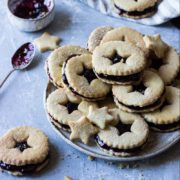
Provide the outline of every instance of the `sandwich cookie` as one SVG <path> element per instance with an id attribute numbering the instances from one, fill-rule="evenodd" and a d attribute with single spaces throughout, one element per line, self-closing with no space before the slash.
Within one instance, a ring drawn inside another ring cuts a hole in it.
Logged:
<path id="1" fill-rule="evenodd" d="M 81 102 L 80 98 L 79 98 L 75 96 L 70 92 L 62 88 L 59 88 L 53 92 L 48 96 L 46 104 L 47 110 L 53 124 L 58 128 L 65 130 L 70 131 L 70 129 L 68 123 L 70 121 L 76 121 L 82 117 L 83 115 L 88 113 L 89 106 L 97 107 L 96 103 L 89 102 L 83 101 Z"/>
<path id="2" fill-rule="evenodd" d="M 92 56 L 89 54 L 85 54 L 75 57 L 73 57 L 66 61 L 63 66 L 63 83 L 65 87 L 77 96 L 84 100 L 91 101 L 95 101 L 100 100 L 105 98 L 112 88 L 107 84 L 98 79 L 93 71 L 92 64 Z"/>
<path id="3" fill-rule="evenodd" d="M 106 33 L 103 38 L 101 42 L 101 44 L 103 44 L 110 41 L 127 41 L 133 44 L 138 47 L 144 52 L 147 57 L 149 56 L 149 50 L 146 48 L 145 43 L 143 39 L 143 35 L 137 31 L 128 27 L 119 27 L 121 28 L 116 28 Z"/>
<path id="4" fill-rule="evenodd" d="M 147 48 L 151 50 L 150 59 L 151 59 L 151 63 L 150 68 L 154 69 L 160 76 L 163 80 L 166 86 L 172 83 L 176 77 L 179 71 L 180 67 L 180 61 L 179 56 L 176 51 L 172 47 L 168 46 L 165 42 L 163 42 L 159 34 L 158 35 L 150 36 L 146 36 L 144 37 L 144 41 L 146 45 Z"/>
<path id="5" fill-rule="evenodd" d="M 97 47 L 93 53 L 93 60 L 92 60 L 94 71 L 99 79 L 100 79 L 105 82 L 111 84 L 124 84 L 122 85 L 137 83 L 141 80 L 142 72 L 145 68 L 146 64 L 146 60 L 143 52 L 139 48 L 128 42 L 122 41 L 111 41 L 113 42 L 108 42 L 101 45 Z"/>
<path id="6" fill-rule="evenodd" d="M 67 46 L 61 47 L 53 51 L 48 58 L 47 62 L 46 63 L 46 71 L 48 75 L 49 79 L 57 88 L 62 87 L 63 87 L 62 80 L 62 67 L 64 62 L 72 57 L 78 56 L 84 54 L 88 54 L 89 52 L 85 49 L 78 46 L 68 45 Z"/>
<path id="7" fill-rule="evenodd" d="M 128 112 L 146 112 L 153 111 L 161 106 L 164 100 L 164 94 L 165 90 L 163 81 L 162 80 L 159 76 L 159 75 L 150 70 L 146 70 L 143 74 L 141 83 L 137 85 L 125 86 L 117 85 L 113 85 L 112 90 L 114 98 L 114 100 L 117 106 L 121 109 Z"/>
<path id="8" fill-rule="evenodd" d="M 111 26 L 101 26 L 103 27 L 99 27 L 97 28 L 93 31 L 91 33 L 88 40 L 88 48 L 90 52 L 93 52 L 96 47 L 99 46 L 102 39 L 107 32 L 113 29 Z"/>
<path id="9" fill-rule="evenodd" d="M 148 125 L 146 123 L 140 116 L 136 114 L 128 113 L 118 110 L 119 119 L 119 123 L 114 127 L 115 126 L 110 126 L 102 131 L 102 128 L 95 138 L 97 145 L 104 151 L 112 155 L 119 156 L 131 156 L 136 154 L 141 151 L 141 150 L 143 146 L 146 142 L 148 137 L 149 131 Z"/>
<path id="10" fill-rule="evenodd" d="M 180 91 L 178 88 L 170 86 L 166 86 L 165 100 L 161 107 L 157 110 L 153 112 L 149 113 L 146 113 L 142 114 L 144 118 L 147 122 L 151 128 L 158 131 L 165 132 L 176 130 L 180 128 Z"/>
<path id="11" fill-rule="evenodd" d="M 32 127 L 26 126 L 22 126 L 24 127 L 17 127 L 10 130 L 4 135 L 0 138 L 0 170 L 5 171 L 13 175 L 22 175 L 31 174 L 41 170 L 43 168 L 47 165 L 49 158 L 49 145 L 47 136 L 44 133 L 37 129 Z"/>
<path id="12" fill-rule="evenodd" d="M 127 0 L 129 1 L 123 0 L 114 0 L 114 4 L 115 8 L 118 12 L 119 15 L 122 16 L 135 19 L 140 19 L 151 16 L 157 11 L 158 0 Z"/>

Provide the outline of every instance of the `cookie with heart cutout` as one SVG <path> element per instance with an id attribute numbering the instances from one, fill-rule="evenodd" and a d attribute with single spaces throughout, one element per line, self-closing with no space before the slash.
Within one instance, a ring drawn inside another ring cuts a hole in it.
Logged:
<path id="1" fill-rule="evenodd" d="M 160 77 L 159 76 L 159 75 L 154 72 L 149 70 L 145 70 L 143 74 L 141 83 L 136 85 L 126 86 L 117 85 L 113 85 L 112 90 L 114 98 L 114 102 L 115 101 L 117 106 L 121 109 L 128 112 L 146 112 L 153 111 L 161 106 L 164 100 L 164 94 L 165 92 L 164 83 Z"/>
<path id="2" fill-rule="evenodd" d="M 137 83 L 141 80 L 142 72 L 145 69 L 146 65 L 146 59 L 144 53 L 138 48 L 132 44 L 128 42 L 118 41 L 111 41 L 113 42 L 108 42 L 101 45 L 96 48 L 93 53 L 93 60 L 92 60 L 94 71 L 96 74 L 98 78 L 107 83 L 112 84 L 120 84 L 125 85 L 130 84 Z"/>
<path id="3" fill-rule="evenodd" d="M 157 10 L 158 2 L 160 1 L 156 0 L 127 0 L 129 1 L 123 0 L 114 0 L 114 5 L 115 9 L 120 16 L 126 17 L 134 19 L 140 19 L 148 17 L 153 15 Z"/>
<path id="4" fill-rule="evenodd" d="M 144 53 L 147 58 L 149 55 L 149 49 L 146 48 L 145 43 L 143 39 L 143 35 L 139 32 L 134 29 L 127 27 L 118 27 L 120 28 L 115 28 L 112 30 L 106 33 L 103 38 L 101 42 L 101 44 L 103 44 L 110 41 L 126 41 L 131 43 L 140 48 Z"/>
<path id="5" fill-rule="evenodd" d="M 101 130 L 100 131 L 95 138 L 97 144 L 100 149 L 108 153 L 109 154 L 117 156 L 130 156 L 138 154 L 142 149 L 146 142 L 149 134 L 149 129 L 147 124 L 140 115 L 135 114 L 131 113 L 127 113 L 117 109 L 118 119 L 119 117 L 119 123 L 115 126 L 109 126 L 105 129 Z"/>
<path id="6" fill-rule="evenodd" d="M 163 104 L 162 104 L 160 108 L 153 112 L 147 113 L 143 113 L 142 115 L 151 128 L 152 128 L 157 131 L 163 132 L 167 132 L 176 130 L 180 128 L 180 89 L 170 86 L 166 86 L 165 100 Z"/>
<path id="7" fill-rule="evenodd" d="M 169 46 L 162 40 L 160 35 L 158 33 L 157 35 L 151 36 L 146 36 L 144 37 L 144 41 L 146 45 L 147 48 L 151 50 L 150 56 L 150 60 L 151 62 L 149 67 L 151 68 L 158 73 L 163 80 L 165 84 L 166 85 L 170 85 L 174 80 L 178 74 L 180 67 L 180 59 L 178 54 L 174 48 L 170 46 Z"/>
<path id="8" fill-rule="evenodd" d="M 107 32 L 113 29 L 113 27 L 109 26 L 103 26 L 99 27 L 92 31 L 88 39 L 88 48 L 90 52 L 93 52 L 96 47 L 99 46 L 102 39 Z"/>
<path id="9" fill-rule="evenodd" d="M 91 101 L 95 101 L 100 100 L 105 98 L 110 91 L 111 90 L 111 86 L 107 84 L 106 84 L 97 78 L 93 70 L 92 63 L 92 56 L 89 54 L 84 54 L 84 55 L 73 57 L 65 62 L 63 66 L 63 83 L 66 88 L 77 96 L 84 100 Z"/>
<path id="10" fill-rule="evenodd" d="M 11 129 L 5 134 L 1 137 L 0 138 L 0 170 L 7 172 L 13 175 L 23 175 L 32 174 L 38 171 L 39 171 L 46 166 L 49 160 L 49 145 L 47 136 L 41 131 L 35 128 L 28 126 L 20 126 L 22 127 L 18 127 Z"/>
<path id="11" fill-rule="evenodd" d="M 88 113 L 89 106 L 97 107 L 96 103 L 90 102 L 81 101 L 81 99 L 75 96 L 71 93 L 62 88 L 59 88 L 50 94 L 47 99 L 46 105 L 47 111 L 50 117 L 53 124 L 58 128 L 68 131 L 70 131 L 70 129 L 68 123 L 70 121 L 76 121 L 82 117 L 83 115 Z"/>
<path id="12" fill-rule="evenodd" d="M 48 58 L 46 63 L 45 66 L 46 71 L 50 81 L 58 88 L 61 87 L 63 87 L 62 80 L 62 67 L 64 62 L 72 57 L 78 56 L 84 54 L 89 54 L 88 50 L 85 49 L 80 47 L 81 46 L 68 45 L 67 46 L 61 47 L 53 51 Z"/>

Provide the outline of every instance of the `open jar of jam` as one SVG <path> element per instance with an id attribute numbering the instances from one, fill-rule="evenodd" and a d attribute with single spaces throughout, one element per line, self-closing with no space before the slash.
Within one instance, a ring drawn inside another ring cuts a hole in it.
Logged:
<path id="1" fill-rule="evenodd" d="M 8 0 L 8 15 L 10 20 L 12 24 L 19 28 L 20 30 L 29 32 L 41 30 L 53 21 L 55 13 L 55 5 L 54 0 Z"/>

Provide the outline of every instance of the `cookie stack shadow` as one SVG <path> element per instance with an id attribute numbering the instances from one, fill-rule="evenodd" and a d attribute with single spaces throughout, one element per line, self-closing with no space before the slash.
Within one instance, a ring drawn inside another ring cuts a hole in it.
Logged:
<path id="1" fill-rule="evenodd" d="M 88 144 L 90 138 L 92 137 L 100 149 L 111 155 L 118 156 L 131 156 L 143 151 L 143 147 L 146 146 L 149 135 L 149 128 L 163 133 L 178 130 L 180 126 L 180 113 L 179 111 L 180 97 L 179 89 L 173 84 L 178 74 L 179 68 L 179 56 L 175 50 L 164 42 L 159 35 L 150 36 L 142 34 L 133 29 L 125 27 L 117 28 L 108 27 L 99 27 L 90 34 L 88 41 L 88 49 L 72 45 L 68 45 L 57 49 L 51 53 L 46 62 L 45 68 L 50 81 L 57 89 L 47 97 L 46 108 L 52 122 L 56 127 L 70 132 L 70 140 L 80 139 L 83 143 Z"/>

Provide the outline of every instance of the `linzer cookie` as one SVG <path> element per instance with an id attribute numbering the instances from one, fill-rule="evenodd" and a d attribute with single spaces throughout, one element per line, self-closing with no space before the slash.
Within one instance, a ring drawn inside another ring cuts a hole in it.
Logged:
<path id="1" fill-rule="evenodd" d="M 72 57 L 78 56 L 84 54 L 88 54 L 89 52 L 85 49 L 78 46 L 68 45 L 67 46 L 61 47 L 53 51 L 48 58 L 46 65 L 46 70 L 50 81 L 57 87 L 62 87 L 62 69 L 63 63 L 67 60 Z"/>
<path id="2" fill-rule="evenodd" d="M 63 66 L 63 83 L 65 87 L 77 96 L 81 98 L 82 99 L 89 101 L 96 101 L 102 99 L 104 99 L 110 91 L 111 90 L 109 85 L 104 83 L 96 77 L 96 76 L 93 71 L 92 64 L 92 56 L 89 54 L 84 54 L 84 55 L 73 57 L 66 61 Z"/>
<path id="3" fill-rule="evenodd" d="M 180 128 L 180 90 L 177 88 L 170 86 L 166 86 L 165 100 L 161 107 L 157 110 L 153 112 L 149 113 L 144 113 L 143 116 L 144 118 L 150 126 L 151 127 L 156 130 L 159 131 L 171 131 L 176 130 Z"/>
<path id="4" fill-rule="evenodd" d="M 151 56 L 151 63 L 150 67 L 154 69 L 160 76 L 163 80 L 166 85 L 167 85 L 171 84 L 176 77 L 179 71 L 180 67 L 180 61 L 179 56 L 175 50 L 162 41 L 160 35 L 155 35 L 153 36 L 145 36 L 144 39 L 147 48 L 148 48 L 152 51 Z"/>
<path id="5" fill-rule="evenodd" d="M 116 28 L 106 33 L 103 38 L 101 42 L 101 44 L 111 41 L 127 41 L 133 44 L 138 47 L 142 50 L 143 50 L 143 51 L 148 58 L 149 52 L 149 50 L 145 47 L 145 43 L 143 39 L 143 35 L 137 31 L 133 29 L 126 27 L 119 27 L 121 28 Z"/>
<path id="6" fill-rule="evenodd" d="M 81 100 L 70 93 L 66 91 L 62 88 L 59 88 L 53 92 L 48 96 L 46 105 L 48 114 L 51 118 L 52 122 L 56 127 L 61 128 L 65 130 L 70 130 L 68 123 L 68 121 L 75 121 L 79 119 L 83 114 L 78 109 L 79 103 L 80 105 Z"/>
<path id="7" fill-rule="evenodd" d="M 142 72 L 144 69 L 146 65 L 146 60 L 143 51 L 142 51 L 138 48 L 132 44 L 128 42 L 118 41 L 111 41 L 113 42 L 108 42 L 101 45 L 97 47 L 93 53 L 93 62 L 92 60 L 94 70 L 99 79 L 100 79 L 105 82 L 112 84 L 130 84 L 139 82 L 141 80 Z"/>
<path id="8" fill-rule="evenodd" d="M 101 26 L 103 27 L 99 27 L 94 30 L 90 35 L 88 41 L 88 48 L 90 52 L 93 52 L 96 47 L 99 46 L 102 39 L 105 34 L 109 31 L 113 29 L 111 26 Z"/>
<path id="9" fill-rule="evenodd" d="M 49 146 L 48 139 L 44 133 L 39 130 L 38 129 L 27 126 L 22 126 L 24 127 L 20 127 L 14 128 L 10 130 L 4 135 L 0 138 L 0 169 L 14 175 L 22 175 L 31 174 L 41 170 L 43 168 L 47 165 L 49 158 Z"/>
<path id="10" fill-rule="evenodd" d="M 113 85 L 112 90 L 114 98 L 115 101 L 118 107 L 123 110 L 129 112 L 146 112 L 153 111 L 162 105 L 162 104 L 164 100 L 164 84 L 162 80 L 159 76 L 159 75 L 149 70 L 146 70 L 143 74 L 141 83 L 137 85 L 125 86 L 117 85 Z"/>
<path id="11" fill-rule="evenodd" d="M 118 11 L 119 15 L 126 17 L 135 19 L 139 19 L 151 16 L 157 11 L 157 8 L 158 0 L 125 0 L 114 0 L 114 5 L 116 10 Z"/>
<path id="12" fill-rule="evenodd" d="M 146 142 L 148 137 L 149 131 L 148 125 L 146 123 L 139 115 L 127 113 L 120 110 L 119 111 L 119 121 L 118 125 L 114 126 L 110 126 L 104 130 L 100 130 L 95 139 L 97 143 L 98 146 L 104 151 L 112 155 L 119 156 L 127 156 L 134 155 L 141 151 L 143 146 Z"/>

